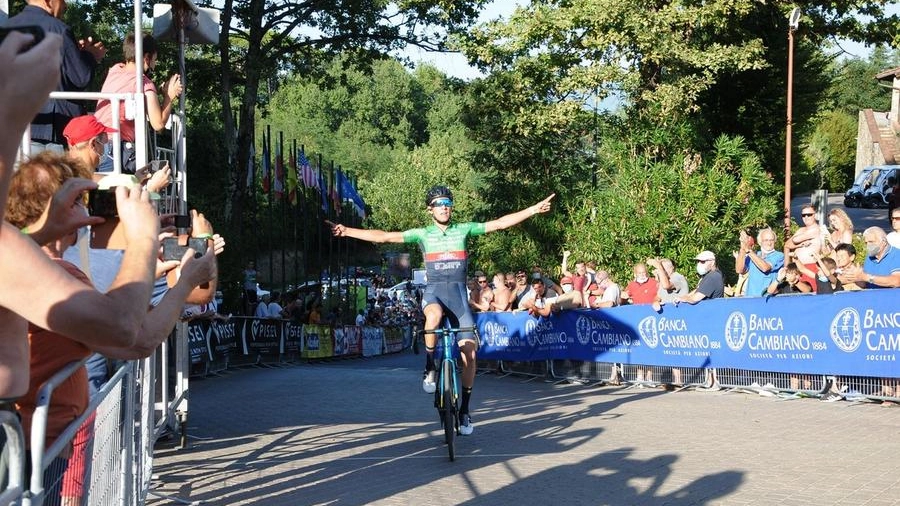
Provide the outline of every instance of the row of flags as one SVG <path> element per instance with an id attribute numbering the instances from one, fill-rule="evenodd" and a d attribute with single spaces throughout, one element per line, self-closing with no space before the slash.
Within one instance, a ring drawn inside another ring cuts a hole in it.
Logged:
<path id="1" fill-rule="evenodd" d="M 298 150 L 289 149 L 287 164 L 285 166 L 281 143 L 275 143 L 274 170 L 272 172 L 272 163 L 268 143 L 264 140 L 262 148 L 261 165 L 262 170 L 261 179 L 263 191 L 268 195 L 271 191 L 279 199 L 284 197 L 285 191 L 290 204 L 296 204 L 298 188 L 302 185 L 317 192 L 320 196 L 322 210 L 329 214 L 333 208 L 339 215 L 342 208 L 342 202 L 348 202 L 355 213 L 363 220 L 366 216 L 366 205 L 351 179 L 340 169 L 324 169 L 311 164 L 302 146 Z M 247 187 L 253 187 L 255 175 L 255 149 L 252 145 L 247 173 Z"/>

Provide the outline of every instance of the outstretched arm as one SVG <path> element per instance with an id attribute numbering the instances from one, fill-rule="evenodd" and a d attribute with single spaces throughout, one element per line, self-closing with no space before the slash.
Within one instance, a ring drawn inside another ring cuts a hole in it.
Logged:
<path id="1" fill-rule="evenodd" d="M 561 274 L 564 276 L 574 276 L 568 269 L 568 259 L 572 253 L 567 250 L 563 252 L 561 268 Z"/>
<path id="2" fill-rule="evenodd" d="M 555 192 L 540 202 L 534 205 L 517 212 L 509 214 L 497 219 L 490 221 L 485 224 L 485 229 L 486 233 L 508 228 L 518 224 L 532 216 L 539 213 L 545 213 L 551 210 L 551 201 L 555 196 Z"/>
<path id="3" fill-rule="evenodd" d="M 348 237 L 376 243 L 403 243 L 403 237 L 401 232 L 390 232 L 379 230 L 360 229 L 356 228 L 348 227 L 344 225 L 325 220 L 325 221 L 331 228 L 332 234 L 336 237 Z"/>

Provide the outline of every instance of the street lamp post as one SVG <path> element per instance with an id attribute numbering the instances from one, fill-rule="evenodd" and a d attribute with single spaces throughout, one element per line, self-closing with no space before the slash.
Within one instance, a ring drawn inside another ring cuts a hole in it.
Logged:
<path id="1" fill-rule="evenodd" d="M 792 134 L 792 98 L 793 76 L 793 34 L 798 29 L 801 12 L 800 7 L 795 7 L 792 11 L 789 20 L 788 45 L 787 102 L 786 125 L 785 172 L 784 211 L 785 211 L 784 224 L 785 241 L 790 235 L 791 209 L 791 168 Z"/>

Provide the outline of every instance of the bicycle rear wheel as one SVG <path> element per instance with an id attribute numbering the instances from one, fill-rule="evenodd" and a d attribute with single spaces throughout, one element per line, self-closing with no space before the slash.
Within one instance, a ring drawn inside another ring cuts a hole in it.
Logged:
<path id="1" fill-rule="evenodd" d="M 455 439 L 457 427 L 457 411 L 453 387 L 453 364 L 449 361 L 444 361 L 443 366 L 443 376 L 442 387 L 444 415 L 443 422 L 445 437 L 445 441 L 448 446 L 448 452 L 451 461 L 455 460 Z"/>

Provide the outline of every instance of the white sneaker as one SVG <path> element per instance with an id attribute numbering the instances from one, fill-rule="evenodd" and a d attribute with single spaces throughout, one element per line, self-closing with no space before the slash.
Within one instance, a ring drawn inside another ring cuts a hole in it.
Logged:
<path id="1" fill-rule="evenodd" d="M 422 386 L 425 393 L 432 394 L 436 391 L 435 378 L 435 370 L 425 371 L 423 379 Z"/>
<path id="2" fill-rule="evenodd" d="M 461 414 L 460 426 L 459 431 L 461 435 L 471 435 L 474 430 L 474 425 L 469 414 Z"/>

